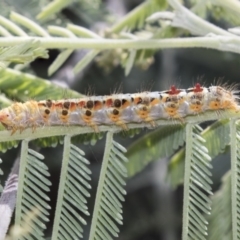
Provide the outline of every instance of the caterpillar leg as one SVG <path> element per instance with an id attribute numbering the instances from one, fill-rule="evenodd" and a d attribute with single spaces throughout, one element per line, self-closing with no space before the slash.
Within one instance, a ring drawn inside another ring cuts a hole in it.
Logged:
<path id="1" fill-rule="evenodd" d="M 120 126 L 124 131 L 128 131 L 129 130 L 127 126 L 124 122 L 120 121 L 115 123 L 117 124 L 116 125 Z"/>
<path id="2" fill-rule="evenodd" d="M 95 124 L 88 124 L 88 126 L 89 126 L 93 129 L 95 133 L 99 133 L 99 129 L 97 125 Z"/>

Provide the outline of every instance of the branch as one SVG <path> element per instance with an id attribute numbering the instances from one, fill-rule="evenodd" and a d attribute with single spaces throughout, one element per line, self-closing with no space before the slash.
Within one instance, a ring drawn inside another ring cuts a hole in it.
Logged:
<path id="1" fill-rule="evenodd" d="M 17 132 L 11 135 L 11 131 L 4 130 L 0 132 L 0 142 L 3 142 L 17 140 L 28 140 L 28 141 L 39 138 L 68 135 L 71 136 L 83 134 L 88 133 L 93 133 L 95 132 L 93 128 L 86 126 L 44 126 L 36 129 L 36 131 L 32 133 L 32 129 L 26 129 L 21 133 Z M 226 110 L 218 111 L 219 112 L 212 111 L 208 111 L 202 114 L 185 117 L 183 120 L 173 119 L 162 119 L 156 121 L 156 126 L 160 126 L 169 125 L 179 124 L 188 123 L 195 123 L 207 121 L 211 121 L 230 118 L 233 119 L 240 119 L 240 110 L 236 113 L 231 111 Z M 106 132 L 106 131 L 115 133 L 119 132 L 123 130 L 121 127 L 114 125 L 98 125 L 98 132 Z M 145 128 L 143 127 L 152 128 L 152 126 L 147 123 L 131 123 L 127 125 L 128 129 Z"/>
<path id="2" fill-rule="evenodd" d="M 152 40 L 130 40 L 101 39 L 73 39 L 57 37 L 46 38 L 36 37 L 12 37 L 0 38 L 0 47 L 12 46 L 25 43 L 31 40 L 36 40 L 40 44 L 37 46 L 50 49 L 97 49 L 101 50 L 122 48 L 123 49 L 155 49 L 178 48 L 207 48 L 216 49 L 222 51 L 228 51 L 233 52 L 240 53 L 240 37 L 218 36 L 212 36 L 210 37 L 200 37 L 192 38 Z"/>

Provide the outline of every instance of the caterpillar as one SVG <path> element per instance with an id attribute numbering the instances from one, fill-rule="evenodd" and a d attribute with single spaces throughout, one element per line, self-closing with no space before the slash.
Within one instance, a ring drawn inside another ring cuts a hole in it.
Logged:
<path id="1" fill-rule="evenodd" d="M 117 94 L 106 96 L 91 96 L 78 99 L 50 100 L 37 101 L 31 100 L 24 103 L 17 102 L 6 108 L 0 110 L 0 123 L 13 134 L 18 130 L 22 131 L 27 128 L 32 128 L 33 132 L 38 127 L 44 126 L 65 125 L 70 125 L 91 126 L 97 132 L 100 124 L 111 125 L 113 124 L 118 125 L 127 130 L 127 123 L 136 123 L 145 122 L 151 124 L 154 128 L 156 125 L 155 121 L 159 119 L 177 119 L 181 120 L 185 117 L 189 115 L 201 114 L 205 111 L 213 111 L 226 110 L 239 111 L 236 92 L 220 86 L 212 86 L 207 88 L 202 86 L 197 82 L 194 87 L 186 89 L 179 89 L 172 85 L 169 90 L 157 92 L 145 92 L 130 94 Z"/>

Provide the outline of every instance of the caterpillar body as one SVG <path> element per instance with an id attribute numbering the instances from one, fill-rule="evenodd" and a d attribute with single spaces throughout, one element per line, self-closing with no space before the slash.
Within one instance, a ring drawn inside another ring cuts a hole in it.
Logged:
<path id="1" fill-rule="evenodd" d="M 98 125 L 110 125 L 114 124 L 120 126 L 124 129 L 128 129 L 126 124 L 135 122 L 145 122 L 155 126 L 155 121 L 159 119 L 178 119 L 182 120 L 189 115 L 200 114 L 208 110 L 212 111 L 225 110 L 239 111 L 239 107 L 237 101 L 236 91 L 232 91 L 219 86 L 212 86 L 208 88 L 204 87 L 198 83 L 192 88 L 186 89 L 178 89 L 173 85 L 168 91 L 154 92 L 144 92 L 132 94 L 116 94 L 108 96 L 91 96 L 78 99 L 52 100 L 35 101 L 31 100 L 24 103 L 17 102 L 6 108 L 0 110 L 0 121 L 5 128 L 12 131 L 12 134 L 18 130 L 22 131 L 27 128 L 32 128 L 33 132 L 37 127 L 45 126 L 64 125 L 72 125 L 89 126 L 93 127 L 95 131 L 98 131 Z"/>

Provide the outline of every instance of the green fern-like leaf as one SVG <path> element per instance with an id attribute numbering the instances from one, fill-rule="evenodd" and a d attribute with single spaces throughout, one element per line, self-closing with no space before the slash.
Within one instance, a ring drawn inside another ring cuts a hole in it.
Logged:
<path id="1" fill-rule="evenodd" d="M 47 0 L 43 0 L 39 1 L 37 0 L 33 0 L 30 2 L 24 0 L 21 0 L 17 1 L 10 1 L 8 2 L 0 1 L 0 15 L 6 17 L 14 11 L 19 13 L 31 19 L 36 19 L 36 15 L 42 10 L 44 6 L 45 6 L 50 2 Z M 60 12 L 52 17 L 47 23 L 55 24 L 56 23 L 61 24 L 59 23 L 64 23 L 65 25 L 66 21 L 68 21 L 66 17 Z"/>
<path id="2" fill-rule="evenodd" d="M 58 198 L 53 229 L 53 233 L 52 240 L 59 239 L 75 239 L 82 238 L 83 229 L 82 225 L 86 225 L 86 222 L 79 212 L 85 215 L 89 216 L 88 209 L 86 204 L 87 202 L 86 197 L 89 197 L 90 195 L 88 191 L 91 187 L 88 182 L 91 178 L 90 177 L 91 172 L 86 165 L 90 162 L 84 158 L 84 153 L 80 149 L 70 143 L 71 139 L 70 136 L 65 136 L 64 143 L 63 163 L 62 166 L 61 177 L 59 187 Z"/>
<path id="3" fill-rule="evenodd" d="M 132 29 L 141 29 L 145 23 L 145 19 L 153 13 L 164 9 L 167 7 L 167 1 L 163 0 L 148 0 L 139 5 L 139 6 L 125 16 L 122 20 L 117 23 L 111 28 L 111 32 L 115 33 L 119 33 L 120 31 L 124 29 L 124 30 L 128 31 Z"/>
<path id="4" fill-rule="evenodd" d="M 240 200 L 239 198 L 240 194 L 240 184 L 239 180 L 240 168 L 239 164 L 240 156 L 240 125 L 238 120 L 236 123 L 236 120 L 231 120 L 230 123 L 231 148 L 231 175 L 232 195 L 232 225 L 233 239 L 240 239 L 240 216 L 239 212 Z"/>
<path id="5" fill-rule="evenodd" d="M 30 99 L 41 100 L 50 98 L 55 100 L 63 98 L 64 94 L 64 89 L 46 80 L 36 77 L 32 75 L 20 72 L 16 70 L 8 69 L 2 69 L 0 72 L 0 86 L 1 92 L 5 93 L 7 96 L 11 96 L 15 100 L 26 101 Z M 67 89 L 66 94 L 68 98 L 77 98 L 84 96 L 72 90 Z"/>
<path id="6" fill-rule="evenodd" d="M 93 145 L 92 146 L 96 144 L 96 142 L 104 137 L 104 133 L 103 132 L 101 133 L 95 133 L 83 134 L 75 136 L 72 138 L 72 142 L 75 143 L 82 143 L 86 145 L 91 144 L 89 145 Z"/>
<path id="7" fill-rule="evenodd" d="M 19 180 L 17 198 L 16 213 L 15 224 L 21 226 L 28 225 L 29 229 L 27 236 L 25 235 L 18 239 L 31 239 L 35 237 L 43 240 L 44 231 L 46 227 L 45 222 L 49 221 L 48 217 L 50 206 L 46 203 L 51 199 L 44 193 L 50 191 L 49 187 L 52 183 L 46 178 L 50 176 L 47 166 L 41 161 L 45 158 L 42 155 L 28 148 L 28 141 L 24 140 L 22 143 L 21 156 L 20 163 Z M 32 222 L 26 222 L 29 217 L 29 213 L 31 216 L 31 212 L 36 212 L 36 216 L 34 218 Z"/>
<path id="8" fill-rule="evenodd" d="M 185 159 L 184 188 L 184 195 L 183 218 L 183 228 L 182 239 L 190 239 L 194 240 L 199 239 L 206 240 L 207 230 L 207 226 L 208 222 L 204 217 L 203 213 L 210 214 L 211 208 L 211 201 L 208 195 L 212 195 L 212 190 L 211 188 L 212 180 L 210 179 L 211 173 L 209 169 L 211 158 L 208 154 L 208 150 L 204 145 L 205 141 L 200 134 L 202 130 L 198 125 L 187 124 L 186 131 L 186 155 Z"/>
<path id="9" fill-rule="evenodd" d="M 217 121 L 203 131 L 201 135 L 206 141 L 205 145 L 209 151 L 209 155 L 213 158 L 219 155 L 226 147 L 229 143 L 230 142 L 229 131 L 230 131 L 229 124 L 229 120 L 227 119 Z M 168 171 L 167 180 L 172 186 L 172 187 L 176 187 L 178 185 L 183 183 L 184 168 L 184 164 L 185 148 L 184 148 L 180 150 L 171 158 Z"/>
<path id="10" fill-rule="evenodd" d="M 73 50 L 65 50 L 61 52 L 54 61 L 48 69 L 48 75 L 50 76 L 54 74 L 64 63 L 70 56 L 73 52 Z"/>
<path id="11" fill-rule="evenodd" d="M 85 133 L 87 134 L 82 134 L 72 137 L 72 142 L 75 143 L 82 143 L 86 145 L 90 144 L 91 146 L 95 145 L 98 140 L 102 139 L 104 133 Z M 52 146 L 50 147 L 55 147 L 59 144 L 63 144 L 64 140 L 63 141 L 64 137 L 62 136 L 55 136 L 53 137 L 43 138 L 39 138 L 33 141 L 33 145 L 34 144 L 39 147 L 47 147 Z M 1 143 L 0 146 L 1 148 Z"/>
<path id="12" fill-rule="evenodd" d="M 112 240 L 112 236 L 117 237 L 119 232 L 118 226 L 115 223 L 122 224 L 122 206 L 121 201 L 125 201 L 123 196 L 127 192 L 122 188 L 125 183 L 124 178 L 128 177 L 127 176 L 127 171 L 122 161 L 126 162 L 127 160 L 123 153 L 126 152 L 125 148 L 113 140 L 113 133 L 109 132 L 107 134 L 106 144 L 103 161 L 100 176 L 95 203 L 89 240 L 101 239 L 103 240 L 107 239 Z"/>
<path id="13" fill-rule="evenodd" d="M 37 19 L 41 20 L 45 20 L 52 16 L 58 12 L 59 12 L 64 8 L 69 5 L 74 1 L 72 0 L 54 0 L 44 7 L 44 9 L 37 15 Z"/>
<path id="14" fill-rule="evenodd" d="M 128 174 L 130 177 L 133 176 L 144 169 L 145 166 L 151 162 L 164 157 L 168 157 L 172 155 L 178 148 L 184 144 L 185 138 L 185 129 L 183 125 L 172 125 L 168 126 L 165 126 L 157 129 L 141 138 L 137 141 L 132 144 L 128 149 L 126 155 L 129 160 L 126 164 L 126 167 L 128 171 Z"/>
<path id="15" fill-rule="evenodd" d="M 18 45 L 10 47 L 2 48 L 0 48 L 0 61 L 5 62 L 25 63 L 31 62 L 35 59 L 39 57 L 44 58 L 48 58 L 48 54 L 46 50 L 41 48 L 38 48 L 39 43 L 36 40 L 35 42 L 31 40 L 31 41 Z"/>
<path id="16" fill-rule="evenodd" d="M 212 198 L 212 213 L 209 217 L 208 215 L 209 225 L 209 233 L 208 240 L 222 240 L 233 239 L 232 236 L 232 224 L 231 203 L 231 172 L 229 171 L 230 172 L 226 173 L 222 179 L 222 185 L 219 191 L 216 192 Z"/>
<path id="17" fill-rule="evenodd" d="M 18 145 L 19 141 L 10 141 L 6 142 L 1 142 L 0 145 L 0 152 L 4 153 L 8 150 L 14 148 L 16 148 Z"/>

